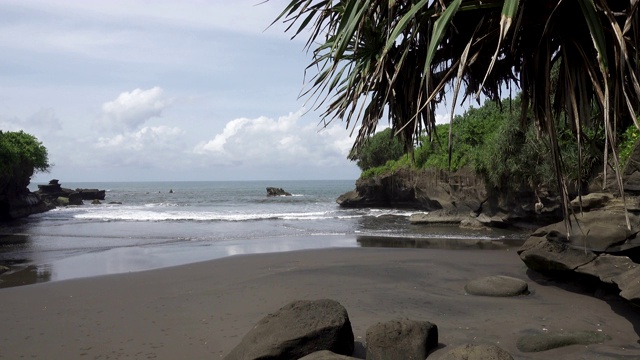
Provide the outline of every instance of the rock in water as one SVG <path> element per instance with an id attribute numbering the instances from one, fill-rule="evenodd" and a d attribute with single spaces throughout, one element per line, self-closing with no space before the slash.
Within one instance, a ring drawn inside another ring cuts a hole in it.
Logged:
<path id="1" fill-rule="evenodd" d="M 281 188 L 269 187 L 266 188 L 267 192 L 267 196 L 292 196 L 292 194 L 287 192 Z"/>
<path id="2" fill-rule="evenodd" d="M 328 350 L 340 355 L 352 355 L 354 348 L 354 336 L 346 309 L 337 301 L 326 299 L 311 301 L 295 301 L 268 315 L 261 320 L 245 335 L 241 341 L 224 359 L 229 360 L 272 359 L 298 359 L 312 353 L 323 350 Z"/>
<path id="3" fill-rule="evenodd" d="M 435 324 L 425 321 L 404 320 L 394 320 L 383 323 L 379 323 L 370 327 L 366 333 L 366 342 L 367 346 L 366 355 L 366 360 L 424 360 L 430 352 L 438 346 L 438 330 Z"/>

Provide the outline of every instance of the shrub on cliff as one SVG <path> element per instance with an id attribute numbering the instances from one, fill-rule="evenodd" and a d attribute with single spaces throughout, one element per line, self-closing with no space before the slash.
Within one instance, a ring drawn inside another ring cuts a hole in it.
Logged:
<path id="1" fill-rule="evenodd" d="M 31 176 L 36 172 L 46 172 L 50 167 L 47 150 L 37 138 L 22 131 L 16 132 L 6 132 L 0 131 L 0 194 L 3 194 L 14 189 L 28 186 Z"/>
<path id="2" fill-rule="evenodd" d="M 394 136 L 391 129 L 388 128 L 375 134 L 369 138 L 359 147 L 353 149 L 348 158 L 353 161 L 357 161 L 357 166 L 363 171 L 376 167 L 384 166 L 389 161 L 397 160 L 405 154 L 403 144 L 399 138 Z"/>

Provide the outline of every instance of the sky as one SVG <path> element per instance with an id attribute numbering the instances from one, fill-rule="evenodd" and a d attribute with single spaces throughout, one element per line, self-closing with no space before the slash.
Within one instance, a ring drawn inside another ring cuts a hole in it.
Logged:
<path id="1" fill-rule="evenodd" d="M 299 96 L 305 85 L 304 71 L 312 58 L 304 49 L 304 37 L 292 40 L 283 23 L 269 26 L 286 5 L 287 0 L 235 0 L 185 0 L 181 1 L 147 0 L 72 1 L 68 0 L 1 0 L 0 8 L 0 131 L 24 131 L 37 137 L 47 149 L 52 167 L 49 173 L 35 174 L 32 183 L 45 183 L 54 178 L 64 182 L 105 181 L 188 181 L 357 179 L 361 170 L 346 158 L 357 133 L 338 120 L 322 126 L 319 111 L 314 110 L 309 98 Z"/>

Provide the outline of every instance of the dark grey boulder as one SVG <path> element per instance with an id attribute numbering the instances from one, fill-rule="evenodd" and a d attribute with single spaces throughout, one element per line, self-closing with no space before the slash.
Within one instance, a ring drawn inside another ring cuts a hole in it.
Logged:
<path id="1" fill-rule="evenodd" d="M 438 330 L 436 325 L 427 321 L 417 321 L 405 319 L 401 320 L 394 320 L 383 323 L 379 323 L 372 326 L 366 331 L 366 360 L 424 360 L 431 351 L 437 347 L 438 343 Z"/>
<path id="2" fill-rule="evenodd" d="M 520 279 L 506 276 L 497 275 L 495 276 L 489 276 L 472 280 L 465 285 L 465 291 L 469 294 L 483 296 L 510 297 L 514 296 L 525 295 L 529 293 L 528 288 L 528 283 Z"/>
<path id="3" fill-rule="evenodd" d="M 608 284 L 617 284 L 616 280 L 622 282 L 621 276 L 628 271 L 638 267 L 628 256 L 618 256 L 607 254 L 601 254 L 590 262 L 575 269 L 578 274 L 590 275 L 596 277 L 601 281 Z"/>
<path id="4" fill-rule="evenodd" d="M 567 243 L 566 237 L 556 231 L 552 231 L 541 236 L 535 236 L 542 233 L 537 232 L 532 235 L 527 240 L 518 250 L 518 254 L 523 261 L 530 269 L 547 274 L 562 272 L 566 273 L 574 270 L 578 267 L 586 264 L 592 261 L 596 258 L 596 254 L 587 250 L 580 250 Z"/>
<path id="5" fill-rule="evenodd" d="M 575 331 L 571 332 L 558 332 L 524 335 L 517 340 L 517 349 L 523 352 L 539 352 L 561 347 L 579 344 L 585 345 L 592 344 L 602 343 L 611 339 L 609 336 L 601 332 L 587 331 Z"/>
<path id="6" fill-rule="evenodd" d="M 440 360 L 513 360 L 513 357 L 505 350 L 493 344 L 466 344 L 450 351 L 440 358 Z"/>
<path id="7" fill-rule="evenodd" d="M 228 360 L 269 359 L 298 359 L 309 354 L 323 350 L 328 350 L 340 355 L 352 355 L 354 348 L 354 336 L 346 309 L 337 301 L 325 299 L 310 301 L 304 300 L 291 302 L 277 311 L 268 315 L 261 320 L 243 337 L 241 341 L 224 359 Z"/>
<path id="8" fill-rule="evenodd" d="M 637 215 L 629 214 L 630 219 L 631 229 L 627 229 L 625 214 L 623 209 L 610 209 L 606 211 L 592 211 L 579 214 L 571 218 L 571 236 L 566 236 L 567 230 L 564 222 L 559 222 L 539 229 L 531 236 L 537 236 L 553 234 L 557 238 L 572 246 L 581 249 L 585 249 L 596 252 L 604 252 L 619 251 L 640 245 L 640 240 L 637 244 L 629 243 L 633 235 L 637 233 L 640 229 L 640 220 Z"/>
<path id="9" fill-rule="evenodd" d="M 351 360 L 356 359 L 356 358 L 348 356 L 337 354 L 327 350 L 322 350 L 305 356 L 299 359 L 300 360 Z"/>
<path id="10" fill-rule="evenodd" d="M 281 188 L 269 187 L 266 188 L 267 194 L 267 196 L 292 196 L 292 195 Z"/>

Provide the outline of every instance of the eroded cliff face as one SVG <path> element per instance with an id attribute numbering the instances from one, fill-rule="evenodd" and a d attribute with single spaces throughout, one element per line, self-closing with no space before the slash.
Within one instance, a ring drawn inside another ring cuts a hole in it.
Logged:
<path id="1" fill-rule="evenodd" d="M 482 214 L 499 220 L 506 225 L 523 223 L 538 224 L 548 224 L 562 219 L 561 209 L 558 205 L 558 198 L 546 192 L 535 192 L 531 189 L 520 189 L 516 192 L 508 193 L 487 186 L 483 180 L 470 171 L 460 171 L 450 175 L 444 171 L 405 170 L 384 176 L 365 179 L 359 179 L 356 183 L 356 189 L 339 197 L 336 202 L 344 207 L 368 207 L 409 208 L 433 212 L 439 209 L 442 213 L 476 217 Z"/>
<path id="2" fill-rule="evenodd" d="M 4 174 L 0 175 L 0 221 L 8 221 L 28 216 L 32 214 L 44 212 L 51 209 L 51 206 L 44 203 L 39 196 L 30 192 L 28 187 L 34 169 L 24 166 L 14 170 L 13 174 L 10 177 Z"/>

